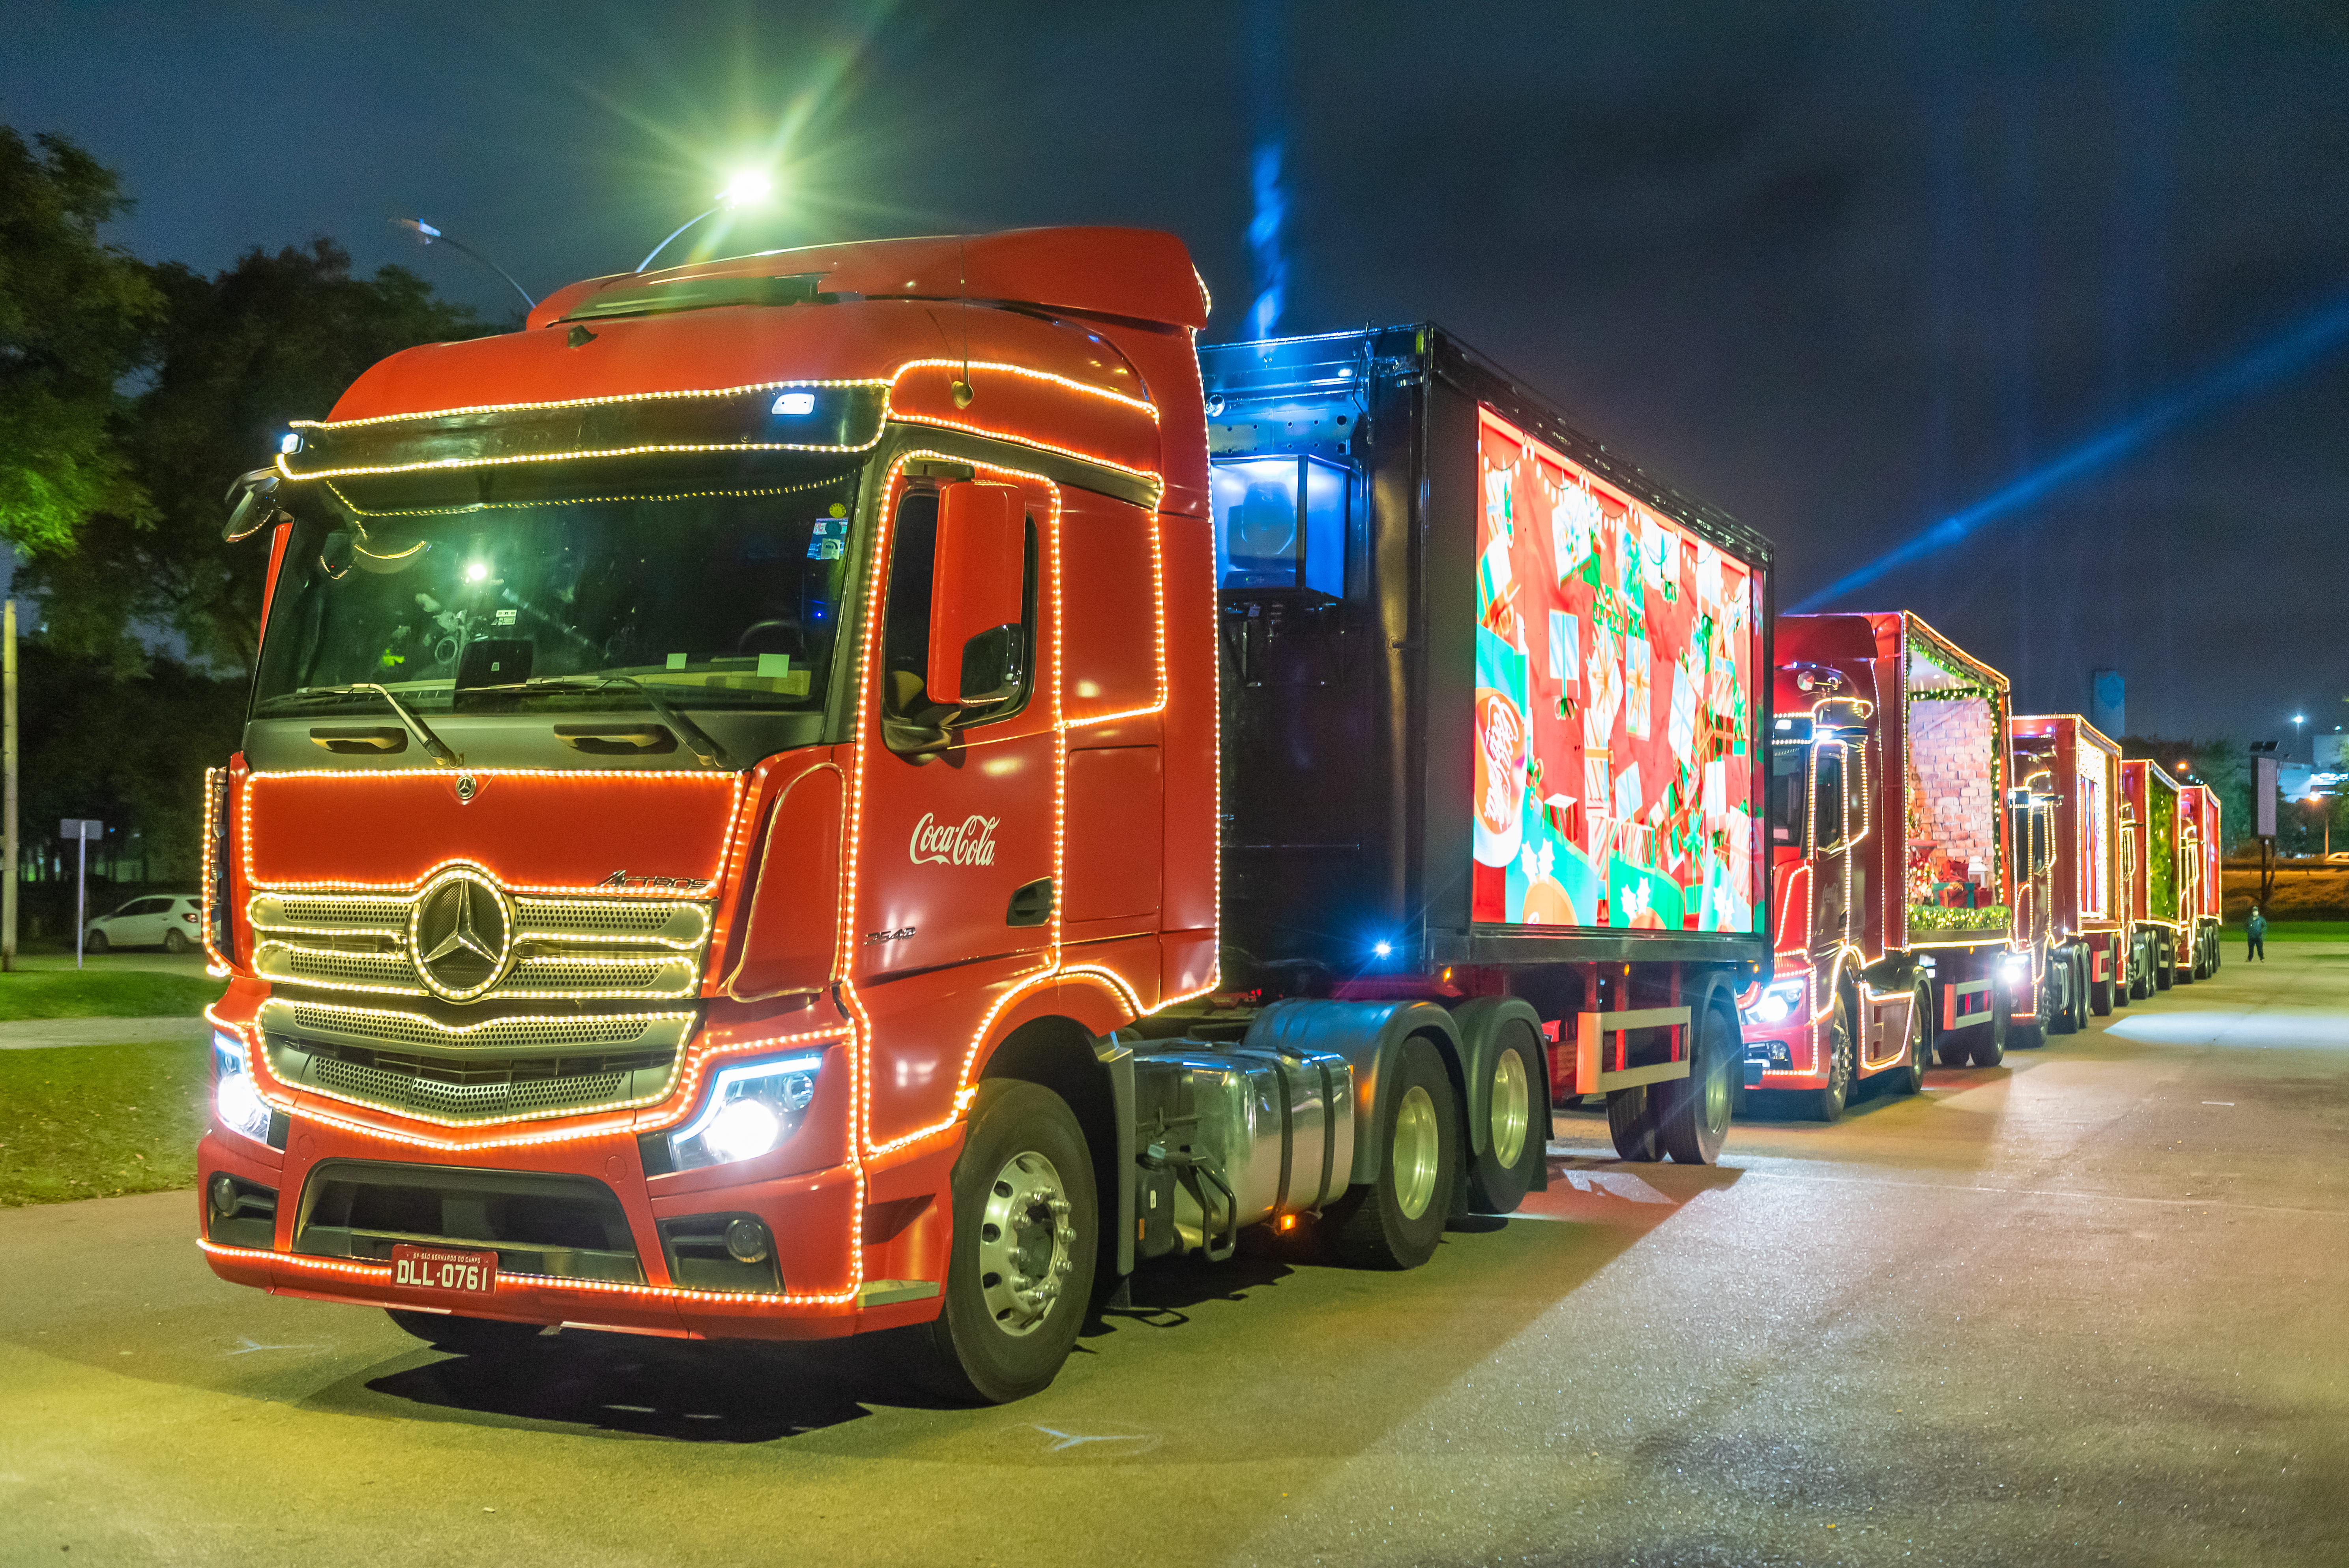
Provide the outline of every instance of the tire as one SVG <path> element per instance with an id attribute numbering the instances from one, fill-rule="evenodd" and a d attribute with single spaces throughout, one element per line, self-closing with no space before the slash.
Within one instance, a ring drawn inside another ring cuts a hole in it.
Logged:
<path id="1" fill-rule="evenodd" d="M 1504 1025 L 1501 1041 L 1494 1055 L 1486 1097 L 1488 1109 L 1484 1151 L 1469 1155 L 1468 1203 L 1473 1212 L 1489 1214 L 1513 1213 L 1530 1191 L 1547 1153 L 1541 1135 L 1539 1099 L 1544 1082 L 1535 1034 L 1521 1018 Z"/>
<path id="2" fill-rule="evenodd" d="M 168 954 L 177 954 L 184 953 L 189 950 L 190 944 L 185 937 L 176 930 L 166 931 L 162 944 L 163 950 Z"/>
<path id="3" fill-rule="evenodd" d="M 1992 1016 L 1987 1029 L 1975 1026 L 1975 1037 L 1968 1042 L 1970 1063 L 1978 1068 L 2002 1065 L 2008 1047 L 2011 1026 L 2011 1004 L 1994 995 Z"/>
<path id="4" fill-rule="evenodd" d="M 1905 1096 L 1920 1092 L 1924 1087 L 1924 1077 L 1931 1054 L 1931 1037 L 1928 1024 L 1930 1004 L 1930 987 L 1920 981 L 1912 994 L 1909 1026 L 1909 1047 L 1903 1065 L 1887 1076 L 1887 1083 L 1894 1093 Z"/>
<path id="5" fill-rule="evenodd" d="M 2158 991 L 2168 991 L 2175 984 L 2175 971 L 2174 954 L 2166 944 L 2157 943 L 2155 946 L 2152 978 L 2152 987 Z"/>
<path id="6" fill-rule="evenodd" d="M 2083 949 L 2076 953 L 2073 968 L 2074 985 L 2071 1017 L 2072 1033 L 2084 1033 L 2089 1028 L 2090 1006 L 2088 977 L 2089 965 L 2087 953 Z"/>
<path id="7" fill-rule="evenodd" d="M 543 1325 L 387 1308 L 388 1315 L 398 1328 L 440 1350 L 476 1357 L 510 1355 L 525 1348 L 543 1333 Z"/>
<path id="8" fill-rule="evenodd" d="M 1415 1035 L 1402 1045 L 1391 1071 L 1379 1085 L 1383 1104 L 1376 1108 L 1380 1173 L 1375 1182 L 1352 1187 L 1331 1209 L 1336 1255 L 1349 1266 L 1401 1269 L 1418 1267 L 1433 1257 L 1445 1226 L 1459 1163 L 1459 1119 L 1448 1070 L 1434 1045 Z"/>
<path id="9" fill-rule="evenodd" d="M 1661 1158 L 1660 1140 L 1652 1111 L 1653 1106 L 1647 1085 L 1608 1092 L 1606 1103 L 1611 1140 L 1619 1157 L 1624 1161 L 1651 1162 Z"/>
<path id="10" fill-rule="evenodd" d="M 2046 1026 L 2049 1033 L 2065 1035 L 2075 1033 L 2081 1026 L 2079 1016 L 2082 985 L 2080 966 L 2067 952 L 2062 964 L 2063 991 L 2061 1005 L 2047 1017 Z"/>
<path id="11" fill-rule="evenodd" d="M 87 933 L 84 944 L 85 954 L 97 954 L 108 953 L 110 947 L 105 932 L 93 930 Z"/>
<path id="12" fill-rule="evenodd" d="M 1092 1160 L 1077 1119 L 1061 1097 L 1038 1084 L 999 1078 L 984 1080 L 973 1102 L 963 1148 L 951 1176 L 954 1228 L 942 1309 L 937 1319 L 915 1330 L 915 1376 L 934 1392 L 964 1402 L 1002 1404 L 1035 1394 L 1051 1383 L 1072 1348 L 1087 1313 L 1101 1237 Z"/>
<path id="13" fill-rule="evenodd" d="M 1827 1031 L 1829 1055 L 1827 1085 L 1801 1096 L 1798 1101 L 1806 1118 L 1830 1124 L 1841 1119 L 1856 1082 L 1856 1044 L 1850 1026 L 1849 1009 L 1845 996 L 1838 992 Z"/>
<path id="14" fill-rule="evenodd" d="M 1718 1006 L 1708 1006 L 1698 1018 L 1690 1078 L 1653 1086 L 1652 1097 L 1660 1105 L 1655 1119 L 1661 1150 L 1678 1163 L 1708 1165 L 1716 1163 L 1731 1119 L 1734 1078 L 1732 1069 L 1742 1058 L 1740 1032 Z"/>

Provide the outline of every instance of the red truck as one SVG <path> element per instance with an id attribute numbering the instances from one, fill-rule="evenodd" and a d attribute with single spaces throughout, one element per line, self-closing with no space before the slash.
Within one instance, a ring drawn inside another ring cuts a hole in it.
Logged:
<path id="1" fill-rule="evenodd" d="M 1767 804 L 1773 862 L 1774 974 L 1744 1001 L 1747 1091 L 1786 1095 L 1811 1116 L 1834 1120 L 1863 1081 L 1881 1076 L 1896 1092 L 1915 1092 L 1934 1051 L 1948 1064 L 2000 1062 L 2014 1022 L 2038 1026 L 2032 954 L 2015 932 L 2006 810 L 2008 682 L 1909 612 L 1781 616 L 1775 625 L 1774 711 Z"/>
<path id="2" fill-rule="evenodd" d="M 2140 998 L 2205 976 L 2216 954 L 2218 879 L 2216 851 L 2219 827 L 2217 799 L 2200 786 L 2183 785 L 2156 761 L 2130 758 L 2122 764 L 2123 830 L 2127 843 L 2127 891 L 2134 927 L 2131 995 Z M 2209 841 L 2204 839 L 2206 798 Z"/>
<path id="3" fill-rule="evenodd" d="M 1008 1400 L 1050 1381 L 1093 1300 L 1165 1252 L 1228 1255 L 1244 1229 L 1308 1232 L 1355 1264 L 1412 1266 L 1470 1209 L 1506 1212 L 1543 1180 L 1552 1104 L 1604 1095 L 1620 1148 L 1712 1160 L 1736 1091 L 1736 998 L 1767 965 L 1760 799 L 1768 543 L 1602 449 L 1500 370 L 1425 326 L 1210 350 L 1200 378 L 1206 295 L 1180 242 L 1140 231 L 1071 229 L 819 247 L 572 284 L 507 335 L 409 349 L 373 367 L 243 484 L 229 531 L 268 546 L 264 635 L 243 748 L 210 782 L 205 932 L 228 992 L 213 1009 L 214 1122 L 200 1148 L 202 1244 L 221 1277 L 279 1293 L 378 1306 L 430 1343 L 490 1351 L 558 1324 L 678 1336 L 819 1337 L 895 1329 L 916 1372 L 961 1398 Z"/>
<path id="4" fill-rule="evenodd" d="M 2017 926 L 2032 947 L 2049 1026 L 2061 1033 L 2084 1028 L 2087 1015 L 2106 1016 L 2126 1002 L 2131 925 L 2124 897 L 2119 747 L 2078 715 L 2015 717 L 2011 722 L 2013 829 L 2018 864 L 2033 870 L 2017 902 Z"/>

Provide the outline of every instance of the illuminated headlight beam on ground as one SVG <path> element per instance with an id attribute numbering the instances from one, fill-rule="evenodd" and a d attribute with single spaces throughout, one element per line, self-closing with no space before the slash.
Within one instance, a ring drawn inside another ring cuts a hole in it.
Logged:
<path id="1" fill-rule="evenodd" d="M 1961 540 L 1985 524 L 2028 505 L 2059 487 L 2102 468 L 2189 418 L 2300 367 L 2349 335 L 2349 299 L 2334 303 L 2271 342 L 2175 391 L 2111 429 L 2075 447 L 1804 599 L 1794 607 L 1797 614 L 1818 610 L 1897 569 Z"/>

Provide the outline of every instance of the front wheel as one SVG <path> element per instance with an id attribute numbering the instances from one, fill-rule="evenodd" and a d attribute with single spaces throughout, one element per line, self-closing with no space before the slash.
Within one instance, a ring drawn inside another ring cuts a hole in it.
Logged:
<path id="1" fill-rule="evenodd" d="M 1846 1109 L 1856 1077 L 1855 1047 L 1847 1000 L 1838 993 L 1827 1029 L 1828 1058 L 1826 1085 L 1805 1097 L 1805 1107 L 1810 1119 L 1831 1123 L 1838 1120 Z"/>
<path id="2" fill-rule="evenodd" d="M 975 1403 L 1006 1403 L 1039 1392 L 1052 1381 L 1072 1348 L 1085 1315 L 1099 1244 L 1097 1207 L 1091 1159 L 1074 1115 L 1060 1096 L 1039 1085 L 1010 1079 L 983 1080 L 973 1104 L 964 1147 L 953 1171 L 954 1231 L 942 1312 L 917 1332 L 920 1379 L 942 1396 Z"/>
<path id="3" fill-rule="evenodd" d="M 1486 1088 L 1487 1113 L 1484 1150 L 1470 1156 L 1469 1202 L 1473 1211 L 1491 1214 L 1513 1213 L 1532 1188 L 1546 1150 L 1540 1132 L 1537 1099 L 1543 1085 L 1533 1029 L 1521 1019 L 1504 1024 L 1502 1043 L 1495 1054 Z"/>
<path id="4" fill-rule="evenodd" d="M 1660 1084 L 1651 1092 L 1661 1101 L 1657 1121 L 1661 1147 L 1678 1163 L 1712 1164 L 1716 1161 L 1729 1128 L 1733 1093 L 1733 1069 L 1741 1058 L 1739 1032 L 1720 1007 L 1708 1007 L 1694 1022 L 1695 1037 L 1689 1078 Z"/>
<path id="5" fill-rule="evenodd" d="M 1392 1073 L 1378 1084 L 1384 1103 L 1376 1109 L 1381 1169 L 1375 1182 L 1352 1187 L 1330 1210 L 1339 1257 L 1351 1266 L 1403 1269 L 1419 1266 L 1433 1257 L 1445 1227 L 1458 1161 L 1459 1121 L 1450 1077 L 1436 1048 L 1423 1037 L 1413 1036 L 1398 1051 Z"/>
<path id="6" fill-rule="evenodd" d="M 95 954 L 107 953 L 109 947 L 109 939 L 103 931 L 91 930 L 85 934 L 84 950 L 86 954 Z"/>
<path id="7" fill-rule="evenodd" d="M 1894 1093 L 1912 1096 L 1923 1090 L 1925 1073 L 1931 1053 L 1928 1024 L 1930 991 L 1920 982 L 1912 993 L 1909 1028 L 1909 1048 L 1902 1066 L 1892 1073 L 1888 1081 Z"/>
<path id="8" fill-rule="evenodd" d="M 1968 1043 L 1971 1066 L 1979 1068 L 1995 1067 L 2002 1064 L 2009 1044 L 2011 1004 L 2005 997 L 1994 997 L 1991 1018 L 1986 1025 L 1978 1024 L 1972 1026 L 1979 1033 Z"/>

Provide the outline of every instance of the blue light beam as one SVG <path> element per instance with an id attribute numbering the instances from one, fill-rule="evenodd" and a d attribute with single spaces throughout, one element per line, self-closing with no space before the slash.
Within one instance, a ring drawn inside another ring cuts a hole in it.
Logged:
<path id="1" fill-rule="evenodd" d="M 1794 613 L 1813 612 L 1904 565 L 1961 540 L 1985 524 L 2028 505 L 2063 485 L 2101 469 L 2173 428 L 2222 402 L 2245 394 L 2308 363 L 2349 335 L 2349 299 L 2334 303 L 2271 342 L 2180 387 L 2106 433 L 2090 439 L 2016 479 L 1969 508 L 1946 518 L 1797 603 Z"/>

